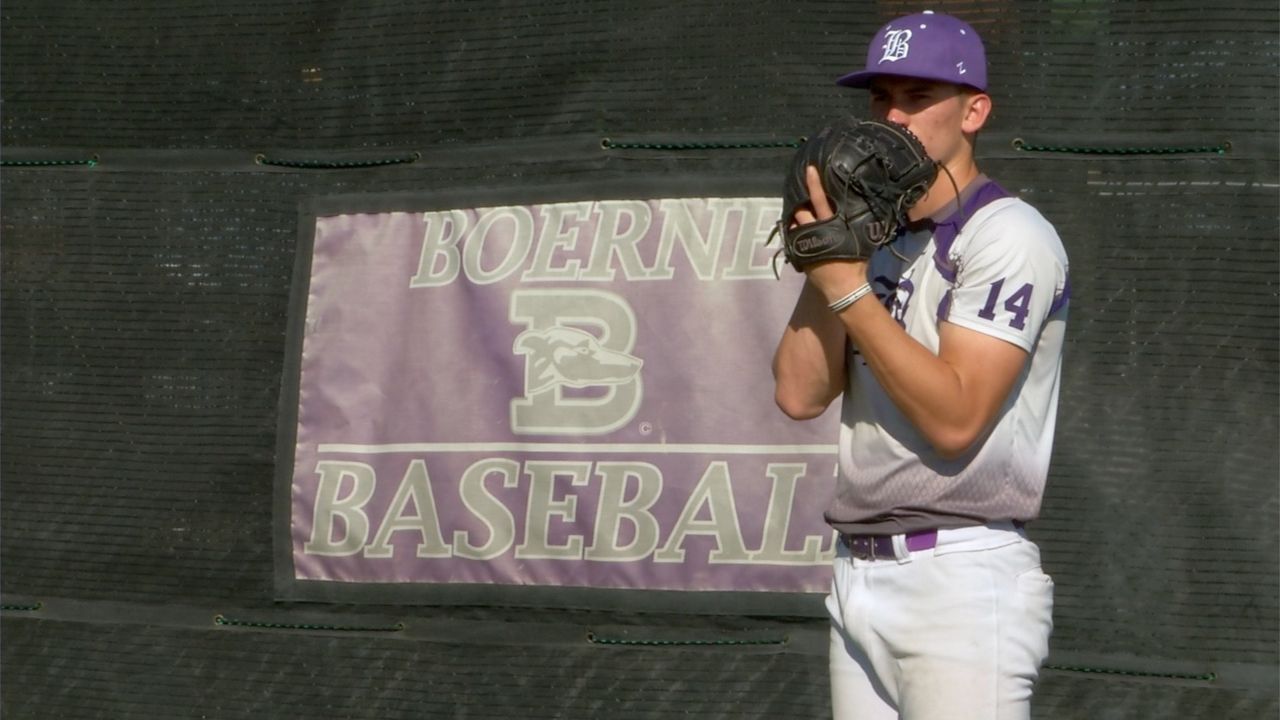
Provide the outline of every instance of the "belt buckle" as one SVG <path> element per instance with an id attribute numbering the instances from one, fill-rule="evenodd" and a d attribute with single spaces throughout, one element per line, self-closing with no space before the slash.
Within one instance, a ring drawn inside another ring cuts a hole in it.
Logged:
<path id="1" fill-rule="evenodd" d="M 874 561 L 876 558 L 875 543 L 875 538 L 871 536 L 862 536 L 846 535 L 846 545 L 849 549 L 852 557 L 862 560 L 870 560 Z"/>

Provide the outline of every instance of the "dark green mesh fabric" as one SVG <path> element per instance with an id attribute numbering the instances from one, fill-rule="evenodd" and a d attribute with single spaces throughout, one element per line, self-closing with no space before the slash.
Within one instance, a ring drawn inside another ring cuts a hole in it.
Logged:
<path id="1" fill-rule="evenodd" d="M 702 3 L 536 2 L 9 2 L 0 8 L 2 277 L 0 284 L 0 590 L 4 594 L 2 711 L 15 717 L 663 717 L 823 717 L 828 707 L 821 618 L 708 618 L 492 608 L 378 608 L 388 621 L 499 628 L 528 619 L 549 630 L 519 642 L 405 631 L 407 636 L 220 626 L 212 618 L 233 608 L 266 611 L 275 625 L 363 623 L 371 609 L 274 603 L 271 510 L 277 412 L 299 201 L 315 195 L 446 190 L 614 179 L 781 173 L 793 142 L 836 112 L 862 107 L 861 95 L 834 87 L 832 78 L 861 64 L 865 39 L 888 17 L 919 8 L 903 2 Z M 932 7 L 968 18 L 987 39 L 997 111 L 978 148 L 983 168 L 1055 222 L 1071 254 L 1073 295 L 1058 437 L 1043 517 L 1031 530 L 1057 583 L 1053 655 L 1038 692 L 1038 718 L 1275 717 L 1280 631 L 1280 442 L 1280 277 L 1276 76 L 1280 31 L 1274 3 L 938 0 Z M 792 634 L 784 646 L 614 646 L 588 642 L 588 629 L 603 622 L 712 636 L 730 629 Z"/>

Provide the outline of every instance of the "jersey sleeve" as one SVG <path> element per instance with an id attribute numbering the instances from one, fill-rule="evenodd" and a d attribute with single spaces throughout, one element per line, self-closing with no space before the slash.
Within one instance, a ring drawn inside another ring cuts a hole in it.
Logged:
<path id="1" fill-rule="evenodd" d="M 998 209 L 984 218 L 973 218 L 957 240 L 950 253 L 950 261 L 956 269 L 955 281 L 940 319 L 1007 341 L 1031 353 L 1046 320 L 1067 303 L 1068 267 L 1065 251 L 1055 230 L 1035 209 L 1021 201 Z"/>

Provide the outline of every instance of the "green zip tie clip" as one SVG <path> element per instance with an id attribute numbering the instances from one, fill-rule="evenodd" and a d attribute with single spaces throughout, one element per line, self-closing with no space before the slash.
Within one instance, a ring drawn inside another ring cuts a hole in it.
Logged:
<path id="1" fill-rule="evenodd" d="M 1119 147 L 1113 148 L 1031 144 L 1020 138 L 1014 138 L 1011 143 L 1014 149 L 1021 152 L 1040 152 L 1101 155 L 1160 155 L 1183 154 L 1213 154 L 1224 155 L 1233 148 L 1229 141 L 1213 146 L 1164 146 L 1142 147 Z"/>
<path id="2" fill-rule="evenodd" d="M 606 136 L 601 141 L 601 147 L 606 150 L 723 150 L 756 149 L 797 148 L 804 140 L 803 138 L 791 141 L 757 142 L 692 142 L 670 143 L 638 143 L 616 142 Z"/>
<path id="3" fill-rule="evenodd" d="M 704 640 L 698 639 L 676 640 L 646 640 L 602 637 L 592 632 L 587 632 L 587 641 L 593 644 L 629 646 L 742 646 L 765 645 L 782 645 L 788 642 L 789 637 L 740 640 Z"/>
<path id="4" fill-rule="evenodd" d="M 95 167 L 99 161 L 99 156 L 95 154 L 87 159 L 65 160 L 44 160 L 22 161 L 0 160 L 0 166 L 9 167 L 47 167 L 70 166 L 78 166 Z"/>
<path id="5" fill-rule="evenodd" d="M 1199 681 L 1214 682 L 1217 678 L 1216 673 L 1211 672 L 1203 674 L 1184 673 L 1163 673 L 1087 667 L 1081 666 L 1044 665 L 1045 669 L 1093 674 L 1099 674 L 1170 679 L 1201 680 Z"/>
<path id="6" fill-rule="evenodd" d="M 267 157 L 265 153 L 259 153 L 254 156 L 255 164 L 302 169 L 354 169 L 376 167 L 400 164 L 411 164 L 421 159 L 421 153 L 416 151 L 407 156 L 375 160 L 339 161 L 295 160 L 288 160 L 274 159 Z"/>
<path id="7" fill-rule="evenodd" d="M 214 624 L 222 626 L 243 627 L 262 629 L 285 630 L 360 632 L 399 632 L 404 630 L 404 623 L 399 623 L 389 626 L 345 626 L 335 625 L 278 623 L 242 620 L 230 618 L 221 614 L 214 616 Z"/>

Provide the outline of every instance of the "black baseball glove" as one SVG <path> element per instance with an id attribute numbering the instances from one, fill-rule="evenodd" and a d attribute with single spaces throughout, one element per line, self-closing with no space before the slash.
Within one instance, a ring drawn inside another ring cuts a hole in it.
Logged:
<path id="1" fill-rule="evenodd" d="M 920 141 L 906 127 L 894 123 L 848 117 L 839 119 L 808 139 L 795 154 L 784 188 L 782 216 L 770 237 L 781 234 L 786 261 L 799 271 L 815 263 L 831 260 L 859 260 L 869 258 L 874 251 L 890 242 L 906 220 L 906 211 L 923 196 L 937 175 L 938 165 L 929 157 Z M 791 227 L 796 210 L 811 202 L 805 181 L 806 168 L 811 165 L 817 167 L 825 194 L 835 215 L 828 219 Z"/>

